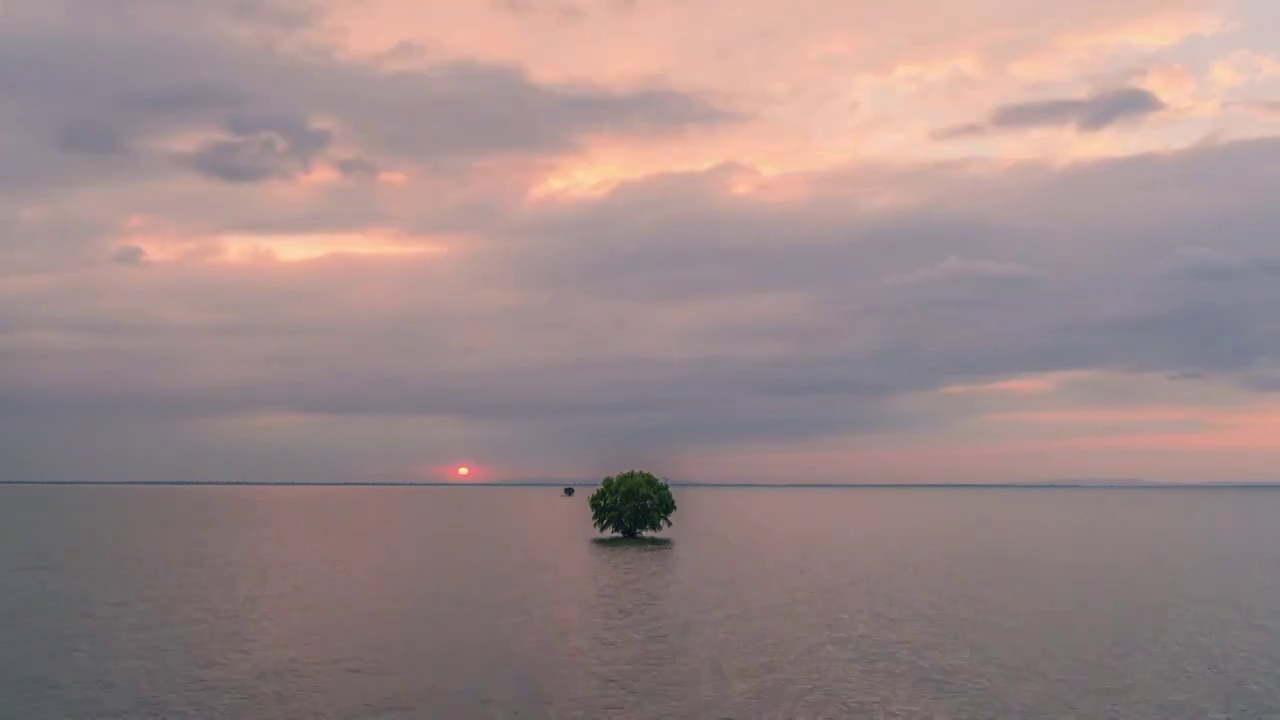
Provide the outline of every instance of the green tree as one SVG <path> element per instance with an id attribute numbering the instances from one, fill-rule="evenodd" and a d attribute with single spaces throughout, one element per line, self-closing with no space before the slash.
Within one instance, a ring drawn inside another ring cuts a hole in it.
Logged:
<path id="1" fill-rule="evenodd" d="M 604 478 L 601 486 L 589 498 L 589 504 L 592 511 L 593 524 L 599 531 L 619 534 L 626 538 L 635 538 L 646 532 L 657 532 L 672 525 L 670 518 L 677 508 L 668 484 L 650 473 L 632 470 L 618 475 Z"/>

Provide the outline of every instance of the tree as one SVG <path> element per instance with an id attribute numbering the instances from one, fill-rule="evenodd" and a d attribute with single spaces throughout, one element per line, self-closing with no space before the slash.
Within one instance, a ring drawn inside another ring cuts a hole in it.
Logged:
<path id="1" fill-rule="evenodd" d="M 627 538 L 635 538 L 646 532 L 657 532 L 672 525 L 670 518 L 677 508 L 668 484 L 650 473 L 632 470 L 618 475 L 604 478 L 601 486 L 589 498 L 589 505 L 592 511 L 593 525 L 601 532 L 612 532 Z"/>
<path id="2" fill-rule="evenodd" d="M 563 495 L 566 497 L 572 497 L 575 493 L 575 488 L 566 486 L 563 490 Z"/>

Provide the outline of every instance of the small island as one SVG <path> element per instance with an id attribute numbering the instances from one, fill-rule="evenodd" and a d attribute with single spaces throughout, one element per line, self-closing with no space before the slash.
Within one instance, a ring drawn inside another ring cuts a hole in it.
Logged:
<path id="1" fill-rule="evenodd" d="M 575 493 L 575 488 L 567 486 L 563 488 L 563 495 L 566 497 L 573 497 Z"/>
<path id="2" fill-rule="evenodd" d="M 592 511 L 593 524 L 600 532 L 617 534 L 627 539 L 635 539 L 648 532 L 658 532 L 673 525 L 669 517 L 678 509 L 668 484 L 647 472 L 633 470 L 614 476 L 606 477 L 599 488 L 589 498 L 589 504 Z"/>

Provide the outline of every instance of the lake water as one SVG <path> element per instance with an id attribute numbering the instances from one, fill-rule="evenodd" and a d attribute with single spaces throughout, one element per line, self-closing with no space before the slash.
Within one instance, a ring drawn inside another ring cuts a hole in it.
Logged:
<path id="1" fill-rule="evenodd" d="M 353 718 L 524 719 L 1103 718 L 1280 718 L 1280 491 L 1161 489 L 676 489 L 680 508 L 667 545 L 623 546 L 593 543 L 585 492 L 568 500 L 551 488 L 164 487 L 0 487 L 0 718 Z"/>

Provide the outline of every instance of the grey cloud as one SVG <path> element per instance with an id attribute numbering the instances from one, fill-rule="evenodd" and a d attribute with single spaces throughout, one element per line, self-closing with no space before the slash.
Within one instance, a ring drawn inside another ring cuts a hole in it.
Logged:
<path id="1" fill-rule="evenodd" d="M 1046 289 L 1046 276 L 1036 269 L 1017 263 L 984 259 L 967 259 L 951 255 L 942 262 L 885 279 L 886 293 L 873 307 L 886 318 L 908 317 L 922 308 L 932 307 L 935 312 L 964 314 L 983 307 L 990 313 L 1022 307 Z"/>
<path id="2" fill-rule="evenodd" d="M 568 0 L 491 0 L 491 5 L 495 10 L 516 15 L 536 17 L 541 16 L 550 17 L 560 21 L 571 22 L 583 20 L 591 15 L 593 11 L 630 12 L 637 10 L 640 4 L 638 0 L 598 0 L 594 3 L 572 2 Z"/>
<path id="3" fill-rule="evenodd" d="M 229 117 L 224 125 L 231 138 L 207 142 L 184 159 L 197 171 L 211 177 L 233 183 L 255 182 L 309 171 L 313 162 L 330 144 L 333 135 L 329 130 L 313 126 L 303 119 L 284 115 L 246 115 L 236 114 Z"/>
<path id="4" fill-rule="evenodd" d="M 1072 124 L 1082 131 L 1096 131 L 1107 127 L 1123 119 L 1151 114 L 1164 109 L 1165 105 L 1159 98 L 1147 90 L 1135 88 L 1124 88 L 1095 95 L 1082 99 L 1070 99 L 1008 105 L 997 109 L 991 116 L 991 124 L 1000 128 L 1016 128 Z"/>
<path id="5" fill-rule="evenodd" d="M 57 144 L 60 149 L 70 153 L 88 155 L 114 155 L 124 153 L 126 142 L 115 128 L 90 120 L 74 120 L 65 125 L 59 133 Z"/>
<path id="6" fill-rule="evenodd" d="M 1280 157 L 1280 144 L 1272 140 L 1080 165 L 1061 172 L 995 180 L 958 175 L 954 187 L 977 183 L 964 191 L 968 213 L 949 217 L 927 204 L 892 214 L 851 212 L 828 228 L 823 223 L 831 210 L 818 200 L 803 209 L 804 217 L 712 201 L 685 188 L 603 212 L 599 206 L 580 219 L 595 230 L 588 233 L 556 221 L 555 233 L 584 239 L 574 253 L 556 252 L 565 274 L 546 276 L 577 291 L 616 297 L 626 289 L 676 301 L 802 291 L 817 302 L 790 321 L 808 333 L 807 348 L 842 346 L 852 352 L 851 367 L 858 367 L 857 350 L 890 336 L 930 337 L 963 319 L 966 330 L 944 351 L 953 372 L 1030 372 L 1056 369 L 1134 367 L 1167 372 L 1225 372 L 1280 351 L 1280 334 L 1269 334 L 1280 288 L 1271 278 L 1270 242 L 1280 221 L 1264 187 L 1280 181 L 1280 172 L 1267 164 Z M 1211 230 L 1230 267 L 1248 269 L 1222 288 L 1185 284 L 1186 270 L 1169 271 L 1170 258 Z M 1218 344 L 1221 354 L 1195 351 L 1212 324 L 1249 342 Z M 941 293 L 944 303 L 923 302 L 914 288 L 936 290 L 945 285 L 969 289 L 969 294 Z M 1226 176 L 1242 180 L 1225 189 L 1213 179 Z M 976 305 L 950 302 L 965 297 L 984 300 Z M 910 367 L 900 357 L 894 367 Z"/>
<path id="7" fill-rule="evenodd" d="M 641 301 L 676 310 L 719 299 L 799 292 L 817 304 L 798 307 L 795 320 L 814 310 L 865 314 L 885 308 L 884 278 L 901 278 L 887 285 L 902 290 L 968 284 L 995 289 L 1036 287 L 1035 303 L 1017 309 L 1072 328 L 1066 339 L 1077 337 L 1078 325 L 1096 314 L 1100 297 L 1108 297 L 1108 314 L 1137 320 L 1167 314 L 1167 306 L 1218 299 L 1193 296 L 1160 269 L 1203 225 L 1215 223 L 1213 211 L 1182 206 L 1180 199 L 1190 187 L 1210 187 L 1224 156 L 1250 160 L 1257 169 L 1276 153 L 1274 142 L 1093 165 L 1052 175 L 1013 191 L 998 185 L 979 218 L 941 214 L 926 207 L 909 207 L 893 214 L 839 211 L 820 200 L 800 207 L 768 210 L 722 196 L 690 192 L 692 178 L 660 179 L 630 190 L 582 208 L 578 214 L 524 227 L 530 241 L 496 247 L 485 282 L 537 294 L 553 289 L 557 298 L 588 296 L 606 317 L 609 303 Z M 1220 237 L 1225 250 L 1257 267 L 1268 236 L 1260 231 L 1275 218 L 1260 184 L 1251 205 L 1233 208 L 1237 231 Z M 1102 234 L 1080 208 L 1095 206 L 1091 195 L 1062 196 L 1080 183 L 1101 196 L 1124 195 L 1131 181 L 1146 186 L 1145 172 L 1156 169 L 1176 185 L 1145 199 L 1141 214 L 1126 203 L 1103 207 L 1112 226 L 1123 229 L 1124 236 Z M 1049 212 L 1066 226 L 1030 242 L 1023 228 Z M 909 291 L 891 321 L 913 323 L 929 318 L 913 315 Z M 1102 349 L 1087 344 L 1062 356 L 1070 364 Z M 1264 298 L 1270 287 L 1262 274 L 1250 286 Z M 954 181 L 981 195 L 976 179 L 960 176 Z M 573 319 L 527 325 L 530 332 Z M 819 336 L 828 330 L 820 322 L 805 330 Z M 1035 269 L 1043 265 L 1056 267 L 1052 278 Z M 1232 195 L 1250 198 L 1249 188 L 1237 188 Z M 1233 297 L 1252 302 L 1240 286 Z M 1105 330 L 1114 319 L 1095 317 Z M 1269 182 L 1265 172 L 1254 177 L 1264 186 Z M 1136 269 L 1127 256 L 1147 264 Z M 618 293 L 633 285 L 636 294 Z M 1153 218 L 1152 206 L 1163 210 Z"/>
<path id="8" fill-rule="evenodd" d="M 1167 267 L 1172 274 L 1179 276 L 1202 280 L 1230 280 L 1250 271 L 1254 268 L 1245 258 L 1204 247 L 1193 246 L 1178 249 L 1167 261 Z"/>
<path id="9" fill-rule="evenodd" d="M 384 64 L 394 65 L 401 62 L 424 62 L 430 57 L 431 45 L 413 40 L 403 40 L 377 55 L 378 60 Z"/>
<path id="10" fill-rule="evenodd" d="M 1214 301 L 1188 298 L 1165 307 L 1146 308 L 1112 320 L 1102 320 L 1090 325 L 1084 342 L 1103 344 L 1114 343 L 1115 348 L 1095 347 L 1090 350 L 1097 357 L 1110 357 L 1114 367 L 1131 371 L 1172 373 L 1199 372 L 1221 375 L 1245 372 L 1259 365 L 1280 361 L 1280 344 L 1274 339 L 1280 325 L 1270 316 L 1280 294 L 1271 292 L 1261 299 L 1237 298 Z"/>
<path id="11" fill-rule="evenodd" d="M 207 176 L 234 183 L 249 183 L 293 175 L 295 167 L 292 161 L 273 139 L 263 139 L 254 140 L 224 140 L 208 142 L 186 158 L 192 168 Z"/>
<path id="12" fill-rule="evenodd" d="M 499 153 L 549 153 L 571 149 L 581 137 L 597 133 L 644 135 L 668 133 L 699 126 L 712 126 L 737 120 L 736 116 L 694 97 L 676 91 L 657 89 L 617 92 L 586 86 L 535 84 L 518 68 L 464 62 L 440 66 L 427 71 L 390 73 L 372 83 L 377 92 L 359 92 L 359 101 L 347 113 L 352 124 L 363 136 L 390 152 L 421 158 L 452 159 Z"/>
<path id="13" fill-rule="evenodd" d="M 145 265 L 148 259 L 146 249 L 138 245 L 123 245 L 116 248 L 111 258 L 112 262 L 117 264 L 138 267 Z"/>
<path id="14" fill-rule="evenodd" d="M 984 122 L 963 124 L 939 130 L 932 134 L 935 139 L 944 140 L 976 136 L 996 131 L 1044 127 L 1071 126 L 1082 132 L 1097 132 L 1125 120 L 1143 117 L 1160 112 L 1166 108 L 1165 102 L 1151 92 L 1140 88 L 1122 88 L 1095 94 L 1087 97 L 1010 104 L 997 107 Z"/>
<path id="15" fill-rule="evenodd" d="M 888 278 L 885 282 L 890 285 L 913 286 L 941 283 L 977 281 L 985 283 L 990 282 L 1001 284 L 1021 284 L 1041 277 L 1041 273 L 1035 269 L 1012 263 L 989 260 L 970 260 L 952 256 L 938 264 L 909 273 Z"/>
<path id="16" fill-rule="evenodd" d="M 983 123 L 964 123 L 956 125 L 942 128 L 931 133 L 931 137 L 936 140 L 942 140 L 959 139 L 971 137 L 976 137 L 984 135 L 989 131 L 989 126 Z"/>
<path id="17" fill-rule="evenodd" d="M 586 11 L 581 5 L 572 2 L 540 0 L 492 0 L 493 7 L 499 11 L 519 15 L 548 15 L 562 21 L 574 21 L 582 19 L 586 15 Z"/>
<path id="18" fill-rule="evenodd" d="M 216 24 L 240 30 L 268 28 L 274 31 L 299 30 L 313 25 L 323 14 L 322 0 L 7 0 L 5 10 L 12 16 L 62 20 L 78 18 L 95 25 L 110 24 L 125 26 L 152 26 L 183 30 L 182 22 L 193 22 L 207 26 Z"/>
<path id="19" fill-rule="evenodd" d="M 236 113 L 228 117 L 225 124 L 228 132 L 237 137 L 246 137 L 273 136 L 281 139 L 291 152 L 308 161 L 326 148 L 331 141 L 332 135 L 329 130 L 313 126 L 306 119 L 299 116 L 286 114 L 254 114 Z"/>
<path id="20" fill-rule="evenodd" d="M 124 91 L 115 98 L 115 103 L 121 110 L 151 115 L 199 116 L 206 112 L 214 112 L 246 103 L 249 98 L 242 92 L 228 85 L 210 84 L 199 81 L 192 81 L 176 85 L 161 84 Z"/>
<path id="21" fill-rule="evenodd" d="M 523 276 L 591 297 L 661 298 L 675 301 L 790 291 L 799 288 L 831 293 L 830 302 L 848 303 L 851 297 L 865 300 L 880 292 L 885 278 L 912 273 L 944 261 L 953 255 L 1011 261 L 993 256 L 992 238 L 1001 230 L 983 216 L 909 207 L 900 210 L 860 209 L 857 197 L 900 182 L 890 171 L 874 170 L 867 178 L 851 181 L 835 173 L 820 180 L 832 193 L 798 209 L 758 203 L 722 192 L 723 183 L 746 169 L 724 165 L 708 172 L 662 176 L 624 187 L 572 215 L 549 216 L 522 230 L 534 237 L 522 259 Z M 912 172 L 908 184 L 918 179 Z"/>
<path id="22" fill-rule="evenodd" d="M 322 12 L 317 3 L 312 0 L 231 0 L 230 9 L 232 16 L 239 20 L 254 23 L 263 23 L 283 28 L 295 29 L 309 26 L 320 18 Z"/>
<path id="23" fill-rule="evenodd" d="M 381 170 L 378 165 L 366 159 L 357 157 L 341 158 L 336 164 L 337 169 L 345 176 L 349 177 L 370 176 L 375 176 L 379 174 Z"/>

